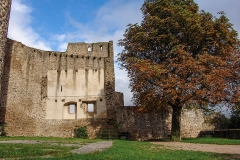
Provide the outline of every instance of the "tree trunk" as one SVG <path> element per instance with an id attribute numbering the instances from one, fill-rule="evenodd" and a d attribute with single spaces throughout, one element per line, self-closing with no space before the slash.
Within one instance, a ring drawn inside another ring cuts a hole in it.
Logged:
<path id="1" fill-rule="evenodd" d="M 172 106 L 173 111 L 172 116 L 172 120 L 171 135 L 171 140 L 174 141 L 181 141 L 181 115 L 182 107 L 178 106 L 174 106 L 173 108 Z"/>

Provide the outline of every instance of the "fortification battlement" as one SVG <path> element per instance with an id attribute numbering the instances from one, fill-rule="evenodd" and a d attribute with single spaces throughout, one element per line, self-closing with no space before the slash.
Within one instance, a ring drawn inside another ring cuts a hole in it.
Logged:
<path id="1" fill-rule="evenodd" d="M 73 43 L 68 43 L 67 49 L 65 52 L 53 51 L 47 51 L 30 47 L 20 42 L 8 38 L 8 43 L 13 43 L 24 51 L 32 56 L 43 57 L 49 56 L 64 57 L 74 58 L 89 59 L 98 59 L 111 57 L 112 59 L 113 55 L 113 41 L 106 42 L 88 43 L 81 42 Z"/>

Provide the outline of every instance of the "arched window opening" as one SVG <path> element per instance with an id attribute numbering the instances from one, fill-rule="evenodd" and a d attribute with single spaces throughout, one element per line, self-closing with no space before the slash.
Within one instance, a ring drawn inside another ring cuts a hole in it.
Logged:
<path id="1" fill-rule="evenodd" d="M 68 114 L 75 114 L 77 109 L 77 103 L 73 101 L 71 101 L 64 104 L 65 107 L 66 105 L 68 112 Z"/>
<path id="2" fill-rule="evenodd" d="M 100 48 L 101 52 L 103 49 L 103 47 L 101 45 Z"/>

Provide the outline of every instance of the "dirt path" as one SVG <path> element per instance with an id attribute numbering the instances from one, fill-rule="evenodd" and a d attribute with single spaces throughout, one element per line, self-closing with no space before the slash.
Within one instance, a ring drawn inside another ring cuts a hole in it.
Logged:
<path id="1" fill-rule="evenodd" d="M 44 144 L 55 145 L 68 146 L 66 147 L 71 146 L 78 146 L 80 147 L 84 145 L 80 143 L 75 144 L 73 143 L 68 144 L 66 143 L 52 142 L 44 141 L 28 140 L 9 140 L 7 141 L 0 141 L 0 145 L 1 143 L 10 144 Z"/>
<path id="2" fill-rule="evenodd" d="M 240 145 L 224 145 L 206 144 L 196 144 L 192 143 L 174 142 L 151 142 L 152 144 L 161 145 L 162 145 L 171 149 L 184 150 L 200 151 L 205 152 L 209 152 L 225 154 L 239 154 L 240 156 Z"/>
<path id="3" fill-rule="evenodd" d="M 206 144 L 198 144 L 192 143 L 174 142 L 150 142 L 153 144 L 159 145 L 169 148 L 167 149 L 188 150 L 197 151 L 208 152 L 226 154 L 233 154 L 240 155 L 240 145 L 226 145 Z M 98 151 L 101 151 L 105 149 L 110 148 L 113 144 L 113 142 L 111 141 L 104 141 L 100 142 L 92 143 L 86 145 L 80 144 L 82 143 L 76 144 L 62 144 L 60 143 L 63 146 L 79 146 L 79 148 L 72 151 L 72 153 L 75 153 L 80 154 Z M 12 140 L 8 141 L 0 141 L 0 143 L 15 143 L 32 144 L 36 144 L 47 143 L 52 145 L 56 145 L 59 144 L 59 143 L 55 143 L 42 141 L 26 140 Z"/>
<path id="4" fill-rule="evenodd" d="M 72 153 L 81 154 L 89 153 L 92 152 L 101 151 L 105 149 L 110 148 L 113 144 L 113 142 L 111 141 L 104 141 L 93 143 L 86 144 L 84 145 L 80 143 L 76 144 L 71 144 L 59 143 L 43 141 L 27 140 L 10 140 L 8 141 L 0 141 L 0 145 L 2 143 L 21 144 L 46 144 L 53 145 L 70 146 L 76 146 L 80 147 L 80 148 L 73 150 L 72 149 Z"/>
<path id="5" fill-rule="evenodd" d="M 89 153 L 92 152 L 101 151 L 103 150 L 111 147 L 113 143 L 112 141 L 105 141 L 101 142 L 92 143 L 85 145 L 82 147 L 78 149 L 72 150 L 72 153 L 83 154 Z"/>

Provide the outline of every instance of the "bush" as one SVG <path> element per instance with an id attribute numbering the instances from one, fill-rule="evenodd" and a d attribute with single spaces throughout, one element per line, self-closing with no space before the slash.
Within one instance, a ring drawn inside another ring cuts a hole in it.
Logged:
<path id="1" fill-rule="evenodd" d="M 82 127 L 75 129 L 75 134 L 77 138 L 88 138 L 87 127 L 85 126 L 83 127 Z"/>
<path id="2" fill-rule="evenodd" d="M 0 136 L 7 136 L 7 133 L 5 131 L 6 123 L 2 122 L 0 122 Z"/>

